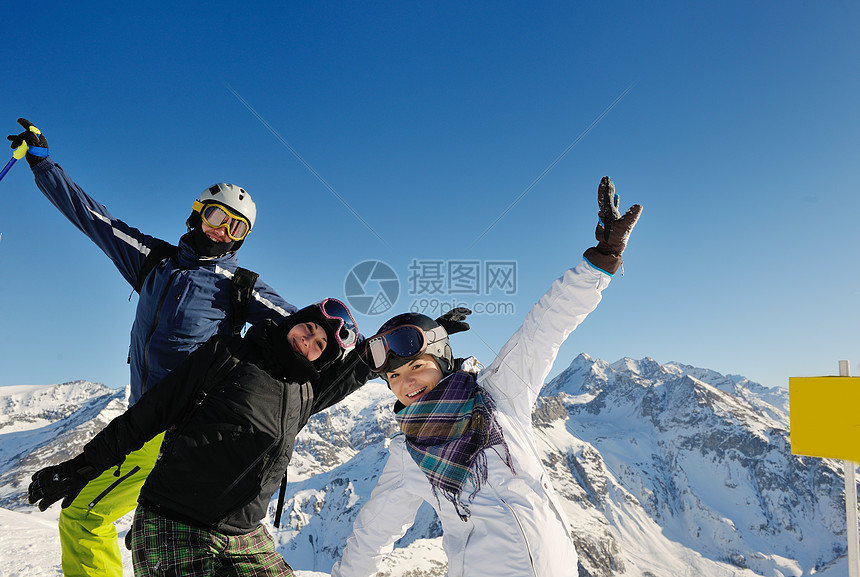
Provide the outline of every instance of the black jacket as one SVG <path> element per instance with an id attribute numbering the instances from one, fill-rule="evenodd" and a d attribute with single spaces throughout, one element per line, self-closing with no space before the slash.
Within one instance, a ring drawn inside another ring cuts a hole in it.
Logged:
<path id="1" fill-rule="evenodd" d="M 214 337 L 198 349 L 122 415 L 116 418 L 84 448 L 87 462 L 105 470 L 120 463 L 125 455 L 137 449 L 161 432 L 167 430 L 160 457 L 141 492 L 139 503 L 171 519 L 233 535 L 246 533 L 256 528 L 265 515 L 268 502 L 279 485 L 291 458 L 296 437 L 311 415 L 332 406 L 365 383 L 370 375 L 367 367 L 352 353 L 323 372 L 317 381 L 292 383 L 272 346 L 277 332 L 271 323 L 261 327 L 252 327 L 245 338 Z"/>

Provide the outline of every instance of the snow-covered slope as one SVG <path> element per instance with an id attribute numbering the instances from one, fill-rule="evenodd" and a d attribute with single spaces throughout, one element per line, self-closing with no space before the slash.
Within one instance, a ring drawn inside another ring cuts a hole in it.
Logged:
<path id="1" fill-rule="evenodd" d="M 580 575 L 725 576 L 846 575 L 842 463 L 790 455 L 787 389 L 768 389 L 741 377 L 675 363 L 660 365 L 651 359 L 623 359 L 612 364 L 580 354 L 566 370 L 546 386 L 533 415 L 539 447 L 570 519 L 581 562 Z M 385 460 L 387 439 L 397 430 L 391 410 L 392 396 L 383 383 L 372 382 L 341 404 L 313 418 L 300 437 L 289 473 L 289 487 L 280 530 L 270 528 L 284 556 L 303 577 L 328 574 L 344 543 L 357 512 L 372 489 Z M 0 476 L 3 480 L 0 505 L 8 510 L 0 518 L 0 538 L 5 544 L 9 528 L 46 535 L 36 543 L 50 543 L 56 531 L 47 520 L 57 512 L 33 513 L 23 496 L 30 473 L 69 456 L 124 406 L 125 393 L 88 383 L 70 383 L 48 387 L 0 387 Z M 425 506 L 385 567 L 389 576 L 444 576 L 445 558 L 441 548 L 440 527 L 431 508 Z M 44 574 L 51 574 L 59 559 L 52 554 L 43 557 Z M 38 560 L 32 549 L 22 546 L 8 552 Z M 10 574 L 1 562 L 0 575 Z"/>
<path id="2" fill-rule="evenodd" d="M 0 507 L 15 508 L 26 504 L 25 493 L 30 474 L 39 468 L 58 463 L 77 453 L 84 444 L 113 418 L 122 413 L 127 405 L 126 392 L 109 388 L 99 384 L 78 381 L 52 386 L 10 386 L 0 388 Z"/>

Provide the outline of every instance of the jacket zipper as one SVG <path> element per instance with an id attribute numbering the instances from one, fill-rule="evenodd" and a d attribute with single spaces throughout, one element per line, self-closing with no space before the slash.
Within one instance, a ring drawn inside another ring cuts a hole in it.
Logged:
<path id="1" fill-rule="evenodd" d="M 274 516 L 273 524 L 275 528 L 280 529 L 280 520 L 282 515 L 287 483 L 288 468 L 290 463 L 288 459 L 287 468 L 284 472 L 278 492 L 278 501 Z M 281 424 L 285 423 L 287 417 L 286 413 L 290 403 L 284 402 L 282 394 L 281 399 L 282 404 L 281 413 Z M 303 394 L 304 386 L 300 390 L 299 395 L 301 406 L 302 415 L 306 413 L 305 404 L 308 396 Z M 282 430 L 281 438 L 286 437 L 286 432 Z M 304 427 L 301 424 L 299 431 Z"/>
<path id="2" fill-rule="evenodd" d="M 134 466 L 130 472 L 121 477 L 115 481 L 101 493 L 91 502 L 88 505 L 88 512 L 92 510 L 102 499 L 120 484 L 140 470 L 140 466 Z"/>
<path id="3" fill-rule="evenodd" d="M 254 466 L 257 464 L 269 454 L 273 448 L 275 448 L 281 441 L 284 435 L 282 435 L 276 439 L 240 474 L 236 478 L 222 493 L 215 501 L 219 501 L 232 491 L 231 490 L 254 468 Z"/>
<path id="4" fill-rule="evenodd" d="M 178 269 L 171 274 L 163 292 L 159 299 L 151 329 L 144 343 L 143 360 L 143 367 L 141 387 L 141 394 L 147 391 L 147 382 L 150 370 L 149 351 L 152 337 L 157 329 L 165 300 L 170 288 L 173 284 L 175 277 L 182 271 Z"/>
<path id="5" fill-rule="evenodd" d="M 285 414 L 288 404 L 284 402 L 283 395 L 281 395 L 281 423 L 279 435 L 252 463 L 248 465 L 244 471 L 237 476 L 234 480 L 222 493 L 215 501 L 220 502 L 225 496 L 229 494 L 236 485 L 247 476 L 250 471 L 263 459 L 270 454 L 272 450 L 279 446 L 283 441 L 285 437 L 285 433 L 283 429 Z M 268 471 L 264 469 L 261 473 L 263 479 Z M 229 514 L 229 512 L 219 515 L 219 519 Z M 277 458 L 273 458 L 272 462 L 277 461 Z"/>
<path id="6" fill-rule="evenodd" d="M 503 497 L 499 497 L 501 501 L 509 511 L 516 522 L 517 526 L 519 529 L 523 538 L 524 543 L 529 556 L 529 562 L 532 569 L 532 573 L 537 577 L 534 561 L 527 537 L 520 521 L 516 513 Z"/>

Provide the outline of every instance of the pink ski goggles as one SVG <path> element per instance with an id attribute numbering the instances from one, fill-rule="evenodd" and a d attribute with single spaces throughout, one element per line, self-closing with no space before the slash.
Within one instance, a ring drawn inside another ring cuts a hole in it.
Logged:
<path id="1" fill-rule="evenodd" d="M 332 298 L 328 298 L 318 303 L 318 305 L 323 316 L 328 320 L 332 320 L 339 324 L 334 332 L 337 340 L 342 349 L 346 349 L 355 345 L 358 338 L 358 334 L 357 324 L 346 305 L 337 299 Z"/>

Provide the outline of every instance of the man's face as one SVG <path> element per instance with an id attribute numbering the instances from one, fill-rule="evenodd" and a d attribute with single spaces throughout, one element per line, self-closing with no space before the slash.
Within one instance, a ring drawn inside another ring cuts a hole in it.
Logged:
<path id="1" fill-rule="evenodd" d="M 435 387 L 443 377 L 442 371 L 432 355 L 426 354 L 386 374 L 390 388 L 400 402 L 405 406 L 409 406 Z"/>
<path id="2" fill-rule="evenodd" d="M 224 243 L 232 241 L 227 234 L 227 230 L 223 227 L 215 228 L 209 226 L 205 221 L 200 223 L 202 231 L 208 238 L 214 242 Z"/>
<path id="3" fill-rule="evenodd" d="M 287 340 L 294 350 L 310 361 L 314 361 L 321 356 L 327 345 L 327 335 L 324 329 L 316 323 L 312 322 L 305 322 L 294 326 L 287 332 Z"/>

